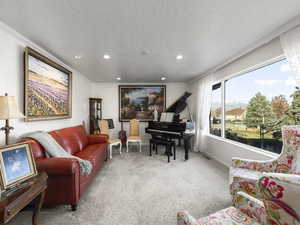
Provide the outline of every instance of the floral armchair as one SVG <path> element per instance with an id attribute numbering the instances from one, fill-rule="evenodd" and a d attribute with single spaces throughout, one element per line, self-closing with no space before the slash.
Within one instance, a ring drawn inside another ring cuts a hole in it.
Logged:
<path id="1" fill-rule="evenodd" d="M 190 215 L 187 211 L 182 211 L 177 214 L 177 225 L 244 225 L 255 225 L 259 224 L 266 225 L 300 225 L 300 146 L 300 126 L 284 126 L 282 130 L 283 147 L 282 152 L 277 159 L 266 161 L 246 160 L 237 158 L 233 158 L 232 165 L 230 172 L 230 191 L 232 195 L 233 201 L 235 207 L 231 207 L 224 209 L 204 218 L 196 219 Z"/>
<path id="2" fill-rule="evenodd" d="M 243 192 L 252 196 L 259 199 L 262 197 L 259 195 L 257 183 L 258 179 L 262 176 L 263 172 L 268 173 L 276 173 L 295 174 L 300 173 L 300 126 L 283 126 L 282 131 L 283 146 L 282 151 L 278 158 L 273 160 L 265 161 L 248 160 L 237 158 L 233 158 L 232 163 L 230 170 L 230 192 L 233 197 L 233 201 L 234 205 L 237 205 L 239 200 L 237 193 L 239 192 Z"/>
<path id="3" fill-rule="evenodd" d="M 197 220 L 190 215 L 187 211 L 182 211 L 177 214 L 177 225 L 256 225 L 260 224 L 265 225 L 300 225 L 300 175 L 275 173 L 271 173 L 267 174 L 264 174 L 257 182 L 258 191 L 261 197 L 261 201 L 248 194 L 243 192 L 235 193 L 244 201 L 239 201 L 240 205 L 236 207 L 230 207 L 217 212 L 209 216 Z"/>

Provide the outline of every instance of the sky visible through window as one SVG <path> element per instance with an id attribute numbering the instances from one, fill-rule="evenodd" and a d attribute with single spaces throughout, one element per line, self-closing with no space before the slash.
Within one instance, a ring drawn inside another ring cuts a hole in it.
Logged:
<path id="1" fill-rule="evenodd" d="M 296 83 L 289 69 L 289 65 L 286 59 L 259 69 L 231 79 L 226 82 L 226 103 L 243 106 L 243 104 L 247 105 L 250 99 L 258 92 L 267 97 L 268 100 L 271 101 L 273 96 L 284 95 L 289 103 L 292 99 L 291 100 L 290 96 L 295 90 Z"/>

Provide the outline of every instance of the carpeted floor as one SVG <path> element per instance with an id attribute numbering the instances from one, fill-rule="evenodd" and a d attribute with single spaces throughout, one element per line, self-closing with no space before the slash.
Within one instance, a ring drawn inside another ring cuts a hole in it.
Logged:
<path id="1" fill-rule="evenodd" d="M 178 150 L 177 160 L 168 164 L 166 156 L 162 154 L 163 150 L 161 150 L 159 155 L 149 156 L 147 146 L 142 153 L 134 152 L 124 153 L 120 156 L 116 151 L 113 155 L 113 159 L 107 162 L 83 197 L 76 212 L 71 212 L 68 206 L 62 206 L 43 209 L 40 216 L 40 221 L 39 225 L 176 225 L 176 214 L 179 210 L 186 209 L 193 215 L 198 218 L 209 214 L 230 205 L 230 197 L 228 191 L 228 169 L 214 160 L 208 160 L 197 153 L 190 153 L 190 160 L 186 161 L 183 160 L 183 150 Z M 8 225 L 27 225 L 31 224 L 31 210 L 24 210 Z"/>

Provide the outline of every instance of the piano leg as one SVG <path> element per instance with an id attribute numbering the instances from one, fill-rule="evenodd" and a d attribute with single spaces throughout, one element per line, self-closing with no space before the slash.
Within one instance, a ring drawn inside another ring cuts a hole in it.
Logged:
<path id="1" fill-rule="evenodd" d="M 170 163 L 170 157 L 171 153 L 170 155 L 171 147 L 170 145 L 166 145 L 167 156 L 168 158 L 168 163 Z"/>
<path id="2" fill-rule="evenodd" d="M 173 152 L 174 156 L 174 160 L 176 160 L 176 143 L 174 141 L 173 148 L 174 154 Z"/>
<path id="3" fill-rule="evenodd" d="M 185 160 L 188 160 L 189 158 L 189 151 L 191 147 L 191 144 L 192 136 L 188 136 L 184 138 L 184 142 L 185 156 Z"/>

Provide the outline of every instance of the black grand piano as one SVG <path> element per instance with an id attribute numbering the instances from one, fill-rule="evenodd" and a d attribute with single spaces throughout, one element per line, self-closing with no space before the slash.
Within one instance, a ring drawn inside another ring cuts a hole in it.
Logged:
<path id="1" fill-rule="evenodd" d="M 189 111 L 189 120 L 186 122 L 180 121 L 180 114 L 187 106 L 187 100 L 192 94 L 186 91 L 182 96 L 166 109 L 166 113 L 172 113 L 173 117 L 171 122 L 164 122 L 150 121 L 147 128 L 145 130 L 146 133 L 150 134 L 154 137 L 159 136 L 167 140 L 171 140 L 178 139 L 180 144 L 182 138 L 184 140 L 185 156 L 185 160 L 188 160 L 189 156 L 189 151 L 191 147 L 191 140 L 195 133 L 194 126 L 191 114 Z"/>

